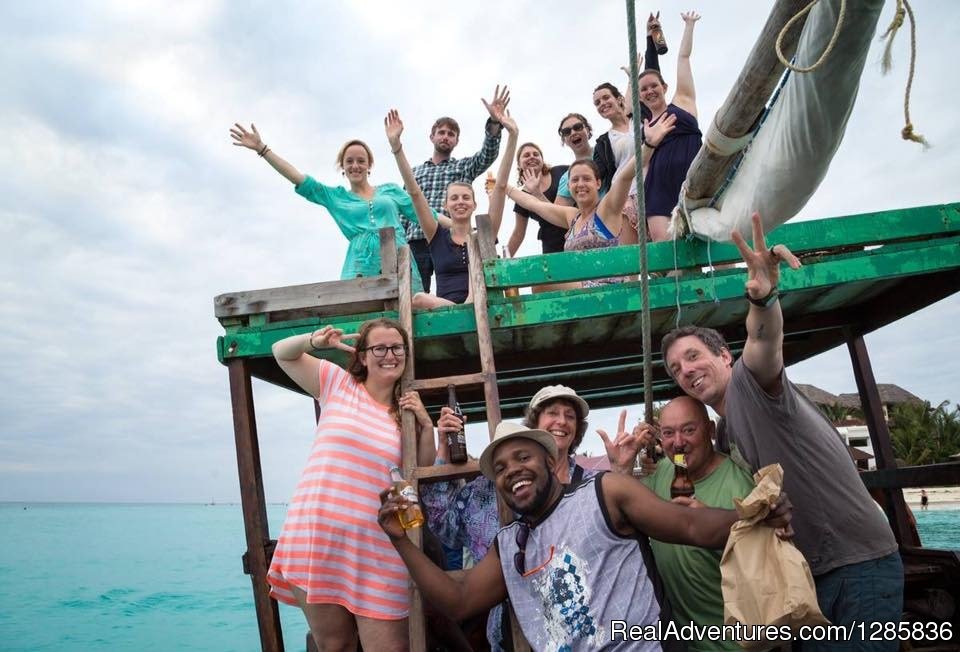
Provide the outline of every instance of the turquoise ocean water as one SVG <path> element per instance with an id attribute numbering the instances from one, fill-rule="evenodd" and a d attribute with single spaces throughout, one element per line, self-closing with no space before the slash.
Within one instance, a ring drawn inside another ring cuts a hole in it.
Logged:
<path id="1" fill-rule="evenodd" d="M 259 651 L 259 641 L 249 577 L 242 573 L 241 556 L 245 549 L 244 529 L 239 505 L 24 504 L 0 503 L 0 650 L 19 651 L 97 652 L 198 651 Z M 960 510 L 933 510 L 915 513 L 923 542 L 928 547 L 960 549 Z M 286 650 L 303 651 L 307 628 L 299 610 L 280 605 Z M 286 509 L 279 505 L 268 508 L 272 536 L 278 534 Z"/>

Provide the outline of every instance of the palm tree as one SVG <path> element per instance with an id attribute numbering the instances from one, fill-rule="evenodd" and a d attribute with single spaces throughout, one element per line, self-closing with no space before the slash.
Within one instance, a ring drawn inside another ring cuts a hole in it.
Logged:
<path id="1" fill-rule="evenodd" d="M 945 401 L 934 408 L 929 402 L 919 403 L 904 403 L 895 405 L 891 411 L 890 428 L 891 439 L 896 457 L 903 459 L 909 465 L 929 464 L 948 461 L 950 456 L 960 451 L 960 406 L 955 406 L 953 410 L 948 409 L 949 402 Z"/>

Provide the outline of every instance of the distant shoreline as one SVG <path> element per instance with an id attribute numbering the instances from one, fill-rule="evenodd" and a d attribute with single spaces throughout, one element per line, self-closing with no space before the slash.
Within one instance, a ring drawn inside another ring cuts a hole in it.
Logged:
<path id="1" fill-rule="evenodd" d="M 920 511 L 921 507 L 921 489 L 926 490 L 928 498 L 928 510 L 949 510 L 960 509 L 960 487 L 926 487 L 924 488 L 909 488 L 903 490 L 905 500 L 908 506 L 914 511 Z"/>

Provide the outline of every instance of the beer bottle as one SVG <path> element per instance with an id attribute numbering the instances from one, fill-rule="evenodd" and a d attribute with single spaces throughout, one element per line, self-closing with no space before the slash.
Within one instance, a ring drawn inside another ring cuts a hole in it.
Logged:
<path id="1" fill-rule="evenodd" d="M 656 21 L 651 29 L 651 37 L 654 43 L 658 55 L 665 55 L 668 51 L 666 40 L 659 21 L 659 11 L 656 17 Z M 650 18 L 653 18 L 652 13 Z"/>
<path id="2" fill-rule="evenodd" d="M 390 472 L 393 488 L 391 493 L 402 498 L 408 502 L 408 506 L 397 513 L 401 526 L 405 529 L 417 528 L 422 526 L 425 520 L 416 491 L 412 485 L 404 479 L 399 468 L 393 467 Z"/>
<path id="3" fill-rule="evenodd" d="M 464 415 L 457 401 L 455 386 L 451 383 L 448 387 L 448 405 L 460 420 L 460 426 L 459 431 L 447 431 L 445 434 L 447 438 L 449 460 L 451 463 L 460 464 L 464 463 L 468 460 L 463 420 L 464 422 Z"/>
<path id="4" fill-rule="evenodd" d="M 692 481 L 689 476 L 684 453 L 677 453 L 673 456 L 674 468 L 675 466 L 674 478 L 670 488 L 671 499 L 679 496 L 690 497 L 694 495 L 694 486 Z"/>

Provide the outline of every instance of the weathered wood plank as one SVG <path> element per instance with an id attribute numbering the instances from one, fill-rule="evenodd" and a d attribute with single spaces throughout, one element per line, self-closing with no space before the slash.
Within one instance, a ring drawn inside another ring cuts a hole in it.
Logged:
<path id="1" fill-rule="evenodd" d="M 369 305 L 374 302 L 397 298 L 397 274 L 379 276 L 246 291 L 221 294 L 214 298 L 214 313 L 217 319 L 283 311 L 304 310 L 321 307 L 337 307 L 343 315 L 357 312 L 356 305 Z"/>
<path id="2" fill-rule="evenodd" d="M 417 391 L 442 389 L 451 384 L 458 386 L 482 384 L 486 379 L 483 373 L 469 374 L 417 380 L 412 381 L 409 388 Z"/>
<path id="3" fill-rule="evenodd" d="M 454 464 L 450 463 L 425 467 L 418 467 L 413 470 L 413 477 L 417 478 L 419 482 L 424 483 L 434 482 L 444 480 L 454 480 L 464 478 L 471 479 L 481 474 L 478 461 L 474 460 L 469 460 L 462 464 Z"/>
<path id="4" fill-rule="evenodd" d="M 896 468 L 880 469 L 861 473 L 860 476 L 867 488 L 918 488 L 934 486 L 960 486 L 960 461 L 936 464 Z"/>
<path id="5" fill-rule="evenodd" d="M 395 231 L 393 227 L 384 227 L 379 230 L 379 248 L 381 263 L 381 275 L 391 275 L 397 273 L 398 252 L 397 248 Z"/>

